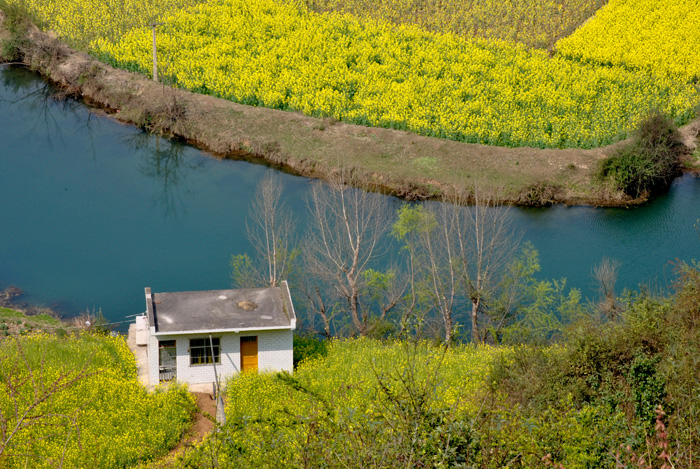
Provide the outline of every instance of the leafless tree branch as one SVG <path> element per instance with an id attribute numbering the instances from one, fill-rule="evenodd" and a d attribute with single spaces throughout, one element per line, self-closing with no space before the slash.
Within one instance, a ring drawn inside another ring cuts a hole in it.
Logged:
<path id="1" fill-rule="evenodd" d="M 313 186 L 308 204 L 311 220 L 304 247 L 305 263 L 308 273 L 330 288 L 329 296 L 334 297 L 347 308 L 354 330 L 363 336 L 369 333 L 397 306 L 399 290 L 389 286 L 382 291 L 383 298 L 372 297 L 373 301 L 367 301 L 368 279 L 374 273 L 370 270 L 371 262 L 384 252 L 380 240 L 389 227 L 392 214 L 385 198 L 361 189 L 363 185 L 352 172 L 341 168 L 328 184 L 317 183 Z M 390 275 L 385 277 L 389 284 L 392 280 Z"/>

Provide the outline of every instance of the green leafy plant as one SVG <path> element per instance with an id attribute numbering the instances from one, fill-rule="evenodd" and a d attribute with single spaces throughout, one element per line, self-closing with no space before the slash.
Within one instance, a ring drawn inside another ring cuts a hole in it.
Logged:
<path id="1" fill-rule="evenodd" d="M 684 148 L 679 132 L 672 120 L 658 111 L 654 111 L 646 120 L 641 123 L 633 138 L 631 143 L 623 147 L 610 157 L 601 162 L 598 172 L 598 178 L 602 181 L 611 180 L 615 188 L 634 198 L 644 197 L 654 192 L 668 187 L 675 176 L 679 175 L 681 168 L 680 158 L 683 154 Z"/>
<path id="2" fill-rule="evenodd" d="M 298 334 L 294 336 L 293 343 L 293 363 L 295 368 L 306 359 L 312 359 L 318 357 L 323 357 L 327 355 L 327 341 L 310 334 Z"/>
<path id="3" fill-rule="evenodd" d="M 32 19 L 27 8 L 21 4 L 7 2 L 6 0 L 0 0 L 0 23 L 9 32 L 9 37 L 0 42 L 0 63 L 4 60 L 11 62 L 20 60 L 22 57 L 22 51 L 27 45 L 27 40 L 26 35 Z"/>

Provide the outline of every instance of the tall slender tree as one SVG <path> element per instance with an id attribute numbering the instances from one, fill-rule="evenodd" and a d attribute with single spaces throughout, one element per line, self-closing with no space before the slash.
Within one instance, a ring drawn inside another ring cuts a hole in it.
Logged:
<path id="1" fill-rule="evenodd" d="M 305 266 L 311 276 L 315 278 L 316 285 L 306 287 L 306 291 L 326 299 L 316 301 L 317 312 L 325 314 L 338 308 L 348 312 L 350 324 L 356 333 L 365 335 L 373 331 L 397 305 L 402 295 L 391 269 L 383 272 L 372 269 L 373 263 L 384 251 L 381 239 L 391 225 L 392 214 L 385 197 L 368 192 L 360 180 L 350 171 L 341 168 L 327 184 L 319 183 L 313 185 L 308 205 L 311 219 L 304 247 Z M 323 294 L 319 285 L 325 286 Z"/>
<path id="2" fill-rule="evenodd" d="M 402 208 L 394 228 L 394 235 L 405 244 L 414 265 L 411 289 L 411 295 L 427 298 L 428 307 L 437 313 L 442 325 L 443 339 L 449 343 L 454 339 L 457 327 L 455 315 L 465 309 L 469 310 L 472 341 L 483 342 L 486 338 L 488 330 L 501 327 L 510 310 L 518 284 L 510 275 L 509 264 L 514 261 L 519 248 L 520 237 L 511 229 L 508 208 L 501 205 L 496 194 L 484 190 L 479 184 L 474 184 L 468 193 L 455 191 L 440 202 Z"/>
<path id="3" fill-rule="evenodd" d="M 455 220 L 459 264 L 460 280 L 471 301 L 471 315 L 472 341 L 481 343 L 486 339 L 487 325 L 502 324 L 503 320 L 494 321 L 497 315 L 509 314 L 509 308 L 491 309 L 487 302 L 494 299 L 499 289 L 517 287 L 517 283 L 506 282 L 509 264 L 513 262 L 519 249 L 521 236 L 512 229 L 509 207 L 501 204 L 498 191 L 485 190 L 479 183 L 472 185 L 471 194 L 457 193 L 451 202 L 456 213 Z M 473 204 L 469 208 L 462 206 L 469 199 Z M 503 292 L 508 298 L 508 292 Z"/>
<path id="4" fill-rule="evenodd" d="M 256 253 L 255 260 L 244 254 L 232 256 L 231 264 L 232 270 L 232 278 L 235 285 L 241 287 L 259 287 L 263 285 L 276 286 L 290 275 L 293 261 L 297 257 L 299 250 L 295 245 L 294 235 L 295 231 L 295 221 L 283 200 L 284 188 L 278 173 L 270 171 L 258 184 L 246 222 L 247 235 Z"/>

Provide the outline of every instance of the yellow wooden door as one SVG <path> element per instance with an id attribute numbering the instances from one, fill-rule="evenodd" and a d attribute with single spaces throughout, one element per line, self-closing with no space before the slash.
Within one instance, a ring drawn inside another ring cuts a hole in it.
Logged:
<path id="1" fill-rule="evenodd" d="M 241 363 L 241 371 L 245 372 L 248 371 L 256 371 L 258 368 L 258 349 L 257 336 L 241 337 L 240 347 Z"/>

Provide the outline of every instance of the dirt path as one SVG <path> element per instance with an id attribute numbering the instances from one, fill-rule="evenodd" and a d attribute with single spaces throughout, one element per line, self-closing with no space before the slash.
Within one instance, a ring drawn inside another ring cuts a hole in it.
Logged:
<path id="1" fill-rule="evenodd" d="M 197 401 L 197 411 L 192 425 L 179 445 L 171 451 L 171 455 L 177 454 L 185 448 L 194 444 L 201 442 L 206 435 L 214 429 L 214 424 L 211 419 L 204 415 L 205 413 L 213 417 L 216 415 L 216 403 L 211 394 L 199 392 L 193 392 Z"/>
<path id="2" fill-rule="evenodd" d="M 329 119 L 316 119 L 299 114 L 243 105 L 162 85 L 143 76 L 112 68 L 95 60 L 88 55 L 70 50 L 51 36 L 35 30 L 31 35 L 31 46 L 25 52 L 24 62 L 63 87 L 66 93 L 81 98 L 123 121 L 184 139 L 222 158 L 260 159 L 300 175 L 325 178 L 340 165 L 352 168 L 370 185 L 401 197 L 412 198 L 435 197 L 456 187 L 466 187 L 477 179 L 487 186 L 501 189 L 505 201 L 523 205 L 545 203 L 612 205 L 627 205 L 630 201 L 617 195 L 603 193 L 592 180 L 597 162 L 618 145 L 589 150 L 567 149 L 508 148 L 464 143 L 412 134 L 408 132 L 346 124 Z"/>
<path id="3" fill-rule="evenodd" d="M 204 413 L 215 416 L 216 412 L 216 404 L 210 393 L 194 392 L 192 394 L 196 397 L 197 411 L 192 424 L 176 447 L 171 450 L 168 454 L 159 460 L 152 462 L 146 466 L 149 469 L 168 469 L 180 467 L 178 457 L 184 454 L 186 449 L 202 441 L 214 428 L 214 424 Z"/>

